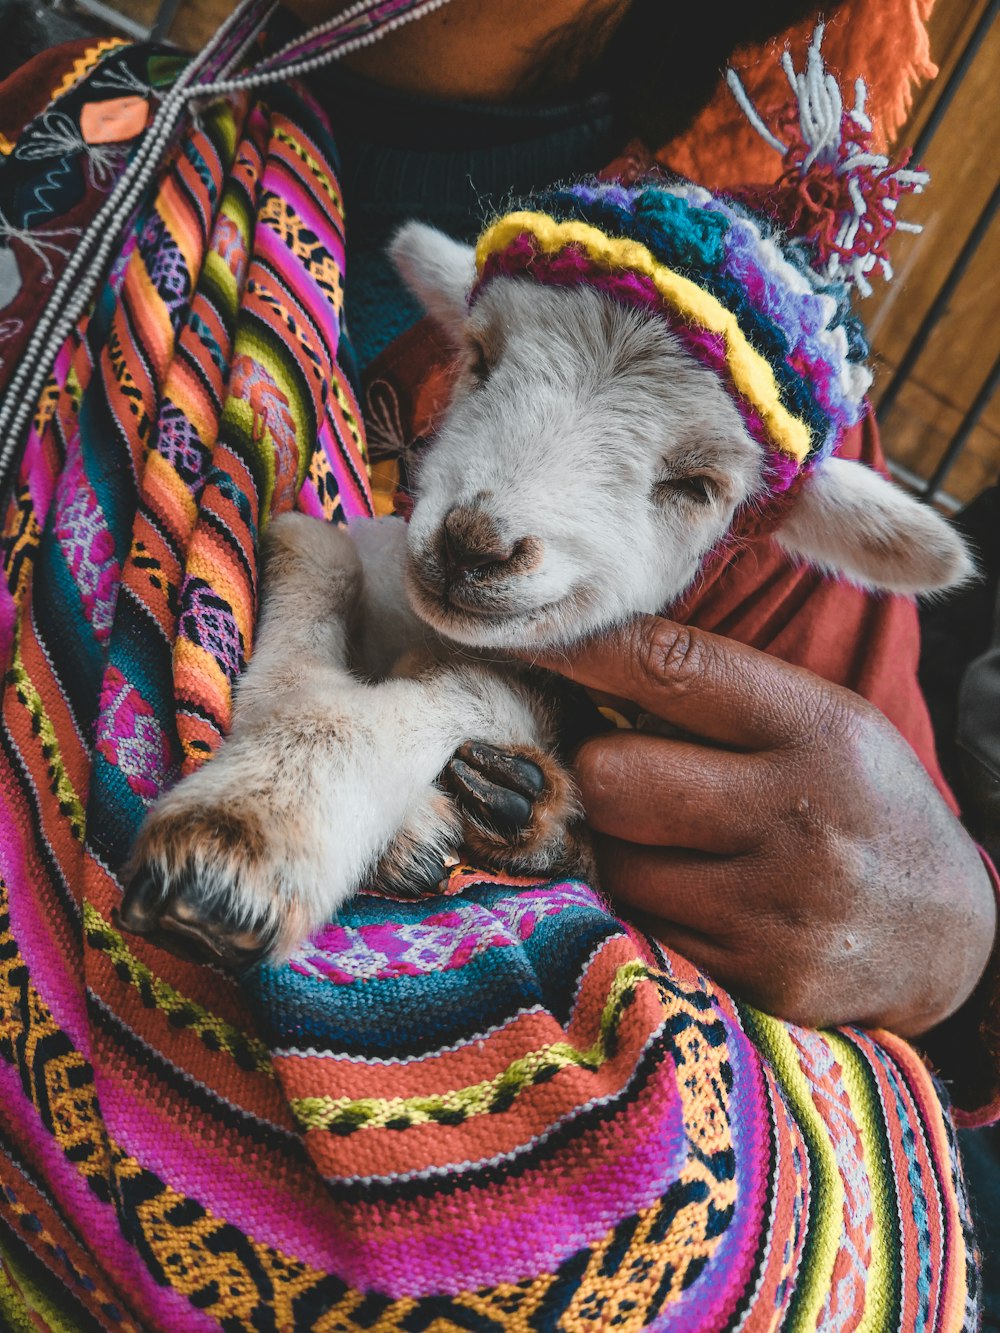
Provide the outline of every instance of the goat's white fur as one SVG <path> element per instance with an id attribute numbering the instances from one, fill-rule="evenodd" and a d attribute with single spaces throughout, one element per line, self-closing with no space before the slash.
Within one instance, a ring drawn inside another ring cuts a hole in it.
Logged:
<path id="1" fill-rule="evenodd" d="M 845 578 L 861 587 L 904 594 L 929 593 L 955 586 L 976 573 L 968 551 L 953 529 L 930 507 L 920 504 L 877 473 L 857 463 L 834 457 L 818 466 L 777 534 L 777 542 L 790 554 L 831 575 Z"/>
<path id="2" fill-rule="evenodd" d="M 545 712 L 512 665 L 499 669 L 487 659 L 496 650 L 552 648 L 642 612 L 667 608 L 689 586 L 709 549 L 726 535 L 736 510 L 763 490 L 764 458 L 714 374 L 694 361 L 664 326 L 589 289 L 554 289 L 511 278 L 495 278 L 468 310 L 473 252 L 420 224 L 408 224 L 396 237 L 391 252 L 405 279 L 448 332 L 466 363 L 444 422 L 419 471 L 418 500 L 408 529 L 397 519 L 351 523 L 350 534 L 296 515 L 275 519 L 268 534 L 265 598 L 254 657 L 237 691 L 232 734 L 213 761 L 160 800 L 140 836 L 136 859 L 154 867 L 165 897 L 178 874 L 199 877 L 209 906 L 224 904 L 234 925 L 271 941 L 271 955 L 284 958 L 374 872 L 381 858 L 424 848 L 442 857 L 461 841 L 461 819 L 436 781 L 458 746 L 473 738 L 513 751 L 551 746 Z M 913 594 L 960 582 L 973 571 L 963 544 L 945 522 L 862 465 L 835 459 L 818 468 L 777 538 L 790 554 L 865 586 Z M 530 538 L 532 555 L 516 573 L 494 572 L 462 601 L 449 589 L 441 526 L 455 508 L 483 519 L 496 541 L 513 549 Z M 262 839 L 252 858 L 199 839 L 196 831 L 234 811 L 256 816 Z M 544 869 L 544 846 L 530 863 Z"/>
<path id="3" fill-rule="evenodd" d="M 447 331 L 454 335 L 461 329 L 468 311 L 468 298 L 475 276 L 474 251 L 435 229 L 418 223 L 405 225 L 395 236 L 389 246 L 390 257 L 409 288 L 421 302 L 428 313 Z"/>

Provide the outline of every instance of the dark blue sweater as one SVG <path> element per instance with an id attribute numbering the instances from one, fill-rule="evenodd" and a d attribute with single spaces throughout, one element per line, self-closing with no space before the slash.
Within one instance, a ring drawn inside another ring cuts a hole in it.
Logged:
<path id="1" fill-rule="evenodd" d="M 570 104 L 518 106 L 448 102 L 388 91 L 335 66 L 312 77 L 311 88 L 328 113 L 340 154 L 348 233 L 346 309 L 349 332 L 359 366 L 364 368 L 395 338 L 418 320 L 422 311 L 403 286 L 384 253 L 387 242 L 400 223 L 415 218 L 431 223 L 458 239 L 473 241 L 488 217 L 506 203 L 553 182 L 596 172 L 612 158 L 616 147 L 610 99 L 600 92 Z"/>

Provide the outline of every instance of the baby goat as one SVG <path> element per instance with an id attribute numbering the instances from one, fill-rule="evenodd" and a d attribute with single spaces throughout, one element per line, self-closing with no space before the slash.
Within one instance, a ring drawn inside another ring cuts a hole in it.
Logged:
<path id="1" fill-rule="evenodd" d="M 545 286 L 501 274 L 468 301 L 475 274 L 472 251 L 417 223 L 397 235 L 392 254 L 405 279 L 459 349 L 463 365 L 450 408 L 420 467 L 413 519 L 355 522 L 348 532 L 296 514 L 275 518 L 267 532 L 264 603 L 254 655 L 236 696 L 232 734 L 211 761 L 158 801 L 139 835 L 121 914 L 122 925 L 181 951 L 230 963 L 285 958 L 355 890 L 375 882 L 404 892 L 435 883 L 449 854 L 461 846 L 473 860 L 521 874 L 587 873 L 590 861 L 573 783 L 555 757 L 551 712 L 527 668 L 496 656 L 564 646 L 637 614 L 669 608 L 692 583 L 707 553 L 726 536 L 738 510 L 766 490 L 766 456 L 715 372 L 697 361 L 665 322 L 587 286 Z M 972 572 L 962 542 L 941 518 L 862 465 L 833 457 L 810 471 L 775 538 L 791 556 L 866 587 L 912 594 L 950 586 Z"/>

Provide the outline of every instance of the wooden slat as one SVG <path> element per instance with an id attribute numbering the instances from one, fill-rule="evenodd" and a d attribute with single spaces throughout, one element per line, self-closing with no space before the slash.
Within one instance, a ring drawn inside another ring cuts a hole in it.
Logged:
<path id="1" fill-rule="evenodd" d="M 234 8 L 234 0 L 183 0 L 170 30 L 169 39 L 185 49 L 193 51 L 200 49 Z M 152 26 L 160 6 L 160 0 L 103 0 L 109 7 L 119 11 L 135 22 L 148 28 Z"/>
<path id="2" fill-rule="evenodd" d="M 931 174 L 931 184 L 922 196 L 905 200 L 900 215 L 924 225 L 920 237 L 898 235 L 894 240 L 897 276 L 866 304 L 863 313 L 872 338 L 885 358 L 896 362 L 904 352 L 914 327 L 931 303 L 994 188 L 998 166 L 997 142 L 1000 137 L 1000 24 L 995 25 L 946 116 L 928 152 L 926 165 Z M 991 313 L 983 297 L 991 293 L 979 283 L 971 299 L 953 307 L 952 313 L 961 314 L 963 330 L 951 330 L 966 348 L 979 348 Z M 983 249 L 1000 258 L 1000 234 L 991 234 Z M 956 366 L 950 363 L 945 377 L 951 393 L 961 392 L 953 378 Z M 968 372 L 968 358 L 962 356 L 958 373 Z M 985 354 L 987 367 L 993 357 Z"/>
<path id="3" fill-rule="evenodd" d="M 198 50 L 206 43 L 234 7 L 232 0 L 183 0 L 169 34 L 171 39 L 191 50 Z"/>
<path id="4" fill-rule="evenodd" d="M 933 57 L 939 68 L 939 76 L 916 90 L 909 120 L 900 136 L 899 146 L 912 146 L 921 133 L 942 90 L 956 66 L 973 32 L 988 7 L 990 0 L 936 0 L 932 13 L 927 25 Z"/>
<path id="5" fill-rule="evenodd" d="M 933 178 L 926 194 L 903 205 L 905 218 L 921 222 L 926 230 L 918 237 L 898 236 L 893 244 L 897 276 L 861 309 L 872 338 L 878 370 L 872 397 L 876 400 L 936 295 L 994 187 L 1000 166 L 1000 25 L 995 23 L 929 147 L 926 164 Z M 1000 221 L 988 233 L 882 429 L 886 452 L 921 476 L 928 478 L 957 426 L 987 376 L 1000 348 Z M 986 7 L 987 0 L 938 0 L 931 22 L 932 49 L 942 72 L 918 97 L 902 143 L 912 143 L 927 120 L 947 78 Z M 967 501 L 1000 475 L 1000 401 L 994 398 L 946 485 L 950 494 Z"/>
<path id="6" fill-rule="evenodd" d="M 964 415 L 965 407 L 957 408 L 943 400 L 914 377 L 903 388 L 883 436 L 892 458 L 919 476 L 927 478 L 945 451 Z M 997 469 L 1000 458 L 1000 432 L 982 421 L 971 436 L 946 484 L 947 493 L 961 500 L 969 500 L 997 479 Z"/>

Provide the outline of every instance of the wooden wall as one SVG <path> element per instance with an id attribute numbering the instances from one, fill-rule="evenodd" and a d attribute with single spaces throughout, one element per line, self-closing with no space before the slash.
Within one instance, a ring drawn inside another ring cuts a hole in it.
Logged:
<path id="1" fill-rule="evenodd" d="M 929 149 L 926 162 L 933 183 L 922 197 L 905 201 L 904 217 L 924 224 L 921 236 L 898 235 L 893 253 L 897 277 L 864 303 L 862 312 L 873 339 L 878 372 L 873 393 L 876 402 L 979 215 L 1000 174 L 1000 26 L 995 23 Z M 929 476 L 1000 352 L 1000 218 L 988 236 L 883 427 L 884 442 L 890 456 L 919 477 Z M 990 0 L 937 0 L 930 24 L 933 56 L 942 69 L 939 78 L 919 91 L 902 144 L 912 143 L 931 112 L 945 81 Z M 984 414 L 945 489 L 956 498 L 966 501 L 1000 476 L 1000 393 Z M 200 46 L 230 9 L 232 0 L 183 0 L 170 36 L 193 50 Z M 112 0 L 115 5 L 140 22 L 151 22 L 159 0 Z"/>
<path id="2" fill-rule="evenodd" d="M 203 46 L 222 22 L 235 7 L 235 0 L 181 0 L 177 13 L 169 34 L 171 40 L 191 50 L 196 50 Z M 160 6 L 160 0 L 103 0 L 136 22 L 148 27 L 152 25 Z"/>
<path id="3" fill-rule="evenodd" d="M 906 200 L 902 215 L 925 226 L 920 236 L 896 236 L 894 243 L 895 278 L 861 306 L 869 330 L 877 357 L 877 376 L 873 396 L 876 402 L 923 316 L 934 299 L 1000 177 L 1000 23 L 995 21 L 928 149 L 925 164 L 933 179 L 923 196 Z M 996 218 L 882 428 L 888 454 L 921 477 L 929 476 L 1000 353 L 1000 218 Z M 938 0 L 930 24 L 933 54 L 942 73 L 920 91 L 901 143 L 911 144 L 930 114 L 949 74 L 988 4 L 988 0 Z M 1000 397 L 996 394 L 944 487 L 956 499 L 967 500 L 1000 477 Z"/>

